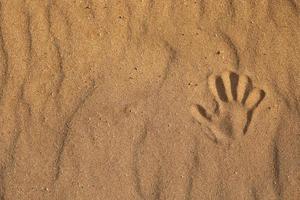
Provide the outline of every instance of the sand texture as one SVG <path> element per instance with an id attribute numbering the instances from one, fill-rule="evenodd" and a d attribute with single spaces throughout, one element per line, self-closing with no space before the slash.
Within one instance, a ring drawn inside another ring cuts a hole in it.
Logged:
<path id="1" fill-rule="evenodd" d="M 300 0 L 0 0 L 0 200 L 300 200 Z"/>

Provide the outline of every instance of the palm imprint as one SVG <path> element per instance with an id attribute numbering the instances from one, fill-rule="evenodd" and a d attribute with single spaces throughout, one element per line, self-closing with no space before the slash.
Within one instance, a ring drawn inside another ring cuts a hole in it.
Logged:
<path id="1" fill-rule="evenodd" d="M 247 132 L 250 125 L 253 113 L 265 96 L 265 92 L 258 88 L 253 87 L 251 79 L 245 75 L 240 75 L 234 72 L 227 71 L 217 76 L 213 75 L 209 77 L 208 82 L 209 88 L 214 97 L 216 104 L 216 108 L 211 114 L 202 106 L 199 104 L 195 104 L 191 106 L 191 114 L 196 120 L 196 121 L 210 129 L 209 133 L 207 135 L 216 142 L 232 139 L 238 139 Z"/>

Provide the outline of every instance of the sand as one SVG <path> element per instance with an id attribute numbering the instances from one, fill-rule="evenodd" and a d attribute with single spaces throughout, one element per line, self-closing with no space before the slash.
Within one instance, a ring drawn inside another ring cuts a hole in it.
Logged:
<path id="1" fill-rule="evenodd" d="M 190 200 L 300 200 L 300 6 L 297 0 L 93 0 L 0 0 L 0 105 L 0 195 L 2 200 Z"/>

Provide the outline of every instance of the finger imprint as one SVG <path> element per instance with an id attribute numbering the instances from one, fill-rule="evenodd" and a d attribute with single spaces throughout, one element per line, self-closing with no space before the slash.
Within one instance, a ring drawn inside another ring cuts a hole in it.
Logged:
<path id="1" fill-rule="evenodd" d="M 201 106 L 197 104 L 196 105 L 192 105 L 191 108 L 191 113 L 194 118 L 200 123 L 202 123 L 206 124 L 211 121 L 211 115 L 207 113 L 207 111 Z"/>
<path id="2" fill-rule="evenodd" d="M 228 101 L 232 101 L 233 99 L 231 88 L 230 74 L 231 73 L 227 71 L 221 74 L 222 78 L 225 89 L 225 92 L 228 99 Z"/>
<path id="3" fill-rule="evenodd" d="M 247 99 L 245 104 L 248 110 L 250 110 L 255 109 L 264 97 L 264 93 L 263 90 L 257 89 L 259 88 L 254 88 L 250 93 Z"/>
<path id="4" fill-rule="evenodd" d="M 209 77 L 208 81 L 208 85 L 211 92 L 216 99 L 216 100 L 220 101 L 220 100 L 216 86 L 216 76 L 213 75 Z"/>
<path id="5" fill-rule="evenodd" d="M 237 89 L 237 99 L 240 103 L 244 104 L 247 97 L 249 93 L 251 87 L 249 86 L 251 86 L 250 81 L 248 77 L 244 75 L 240 75 L 239 81 Z"/>

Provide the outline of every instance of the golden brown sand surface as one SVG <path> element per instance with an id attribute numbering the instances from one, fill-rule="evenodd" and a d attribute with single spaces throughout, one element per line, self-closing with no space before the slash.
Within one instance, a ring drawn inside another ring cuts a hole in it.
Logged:
<path id="1" fill-rule="evenodd" d="M 87 0 L 0 0 L 0 200 L 199 200 L 300 200 L 300 4 L 297 0 Z"/>

